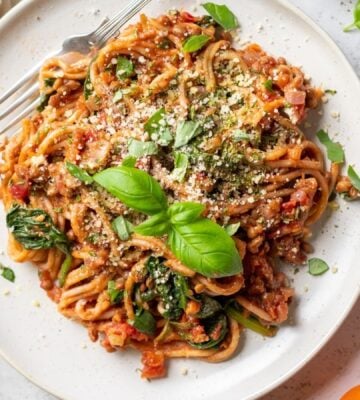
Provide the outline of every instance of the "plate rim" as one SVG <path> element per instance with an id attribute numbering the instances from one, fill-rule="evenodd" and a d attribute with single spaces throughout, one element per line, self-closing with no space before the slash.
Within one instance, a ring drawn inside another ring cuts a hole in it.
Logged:
<path id="1" fill-rule="evenodd" d="M 349 302 L 340 315 L 336 322 L 328 332 L 320 340 L 313 350 L 305 357 L 291 368 L 283 375 L 268 385 L 263 387 L 246 398 L 246 400 L 254 400 L 267 394 L 291 378 L 311 361 L 330 340 L 342 325 L 357 301 L 360 297 L 360 286 L 354 293 Z M 332 48 L 336 55 L 341 61 L 343 65 L 357 82 L 360 89 L 360 79 L 346 55 L 327 32 L 319 25 L 305 12 L 293 4 L 288 0 L 272 0 L 288 10 L 297 17 L 304 21 L 308 26 L 325 40 L 328 46 Z M 69 398 L 64 398 L 46 385 L 37 381 L 37 379 L 31 376 L 18 365 L 16 361 L 7 356 L 4 350 L 0 346 L 0 356 L 12 367 L 34 385 L 61 400 L 72 400 Z M 6 13 L 0 20 L 0 32 L 18 18 L 16 17 L 39 0 L 22 0 Z"/>

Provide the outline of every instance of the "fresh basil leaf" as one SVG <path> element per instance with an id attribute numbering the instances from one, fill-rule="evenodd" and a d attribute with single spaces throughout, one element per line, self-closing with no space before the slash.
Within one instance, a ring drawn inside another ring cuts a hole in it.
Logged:
<path id="1" fill-rule="evenodd" d="M 108 283 L 107 288 L 107 292 L 109 296 L 111 304 L 118 304 L 123 300 L 124 294 L 124 290 L 122 289 L 118 289 L 116 286 L 116 282 L 112 280 L 111 279 Z"/>
<path id="2" fill-rule="evenodd" d="M 40 112 L 43 111 L 48 104 L 50 96 L 50 94 L 47 94 L 43 93 L 40 95 L 39 104 L 36 109 Z"/>
<path id="3" fill-rule="evenodd" d="M 174 148 L 178 148 L 183 146 L 185 145 L 191 140 L 197 136 L 201 133 L 202 129 L 200 122 L 188 121 L 182 121 L 177 127 Z"/>
<path id="4" fill-rule="evenodd" d="M 47 249 L 56 247 L 68 255 L 69 249 L 69 243 L 67 238 L 64 233 L 59 230 L 54 224 L 50 216 L 46 212 L 41 209 L 36 209 L 28 208 L 15 204 L 9 211 L 7 214 L 6 219 L 7 226 L 16 240 L 22 244 L 25 249 Z"/>
<path id="5" fill-rule="evenodd" d="M 343 149 L 340 143 L 336 142 L 333 142 L 329 137 L 328 133 L 323 130 L 319 130 L 317 133 L 317 136 L 320 142 L 326 147 L 327 151 L 327 155 L 329 159 L 330 160 L 335 163 L 343 163 L 345 158 Z"/>
<path id="6" fill-rule="evenodd" d="M 202 35 L 195 35 L 191 36 L 185 40 L 182 46 L 182 48 L 183 52 L 188 53 L 194 52 L 199 50 L 207 44 L 210 39 L 210 37 L 206 35 L 200 34 Z"/>
<path id="7" fill-rule="evenodd" d="M 150 256 L 146 264 L 146 266 L 150 276 L 153 280 L 155 295 L 155 297 L 159 297 L 164 306 L 164 310 L 162 316 L 167 319 L 174 321 L 178 320 L 182 315 L 187 303 L 187 295 L 189 290 L 188 285 L 188 279 L 176 273 L 164 265 L 162 258 Z M 152 297 L 151 292 L 146 297 Z"/>
<path id="8" fill-rule="evenodd" d="M 247 329 L 249 329 L 264 336 L 273 337 L 277 333 L 277 328 L 272 326 L 268 327 L 261 324 L 255 317 L 251 316 L 246 316 L 240 311 L 237 308 L 235 301 L 228 303 L 228 305 L 224 308 L 228 316 L 236 321 L 241 325 Z"/>
<path id="9" fill-rule="evenodd" d="M 93 178 L 97 183 L 129 207 L 149 215 L 153 215 L 159 213 L 167 208 L 167 199 L 159 183 L 151 176 L 145 172 L 136 168 L 120 166 L 120 167 L 106 169 L 94 175 Z"/>
<path id="10" fill-rule="evenodd" d="M 353 23 L 347 26 L 343 29 L 345 31 L 343 32 L 348 32 L 354 29 L 360 29 L 360 0 L 358 0 L 355 6 L 353 13 L 354 19 Z"/>
<path id="11" fill-rule="evenodd" d="M 168 238 L 168 242 L 172 251 L 180 261 L 190 268 L 207 277 L 216 278 L 231 276 L 242 272 L 242 262 L 233 240 L 229 236 L 224 229 L 214 222 L 208 219 L 199 219 L 184 225 L 174 224 Z"/>
<path id="12" fill-rule="evenodd" d="M 72 256 L 69 254 L 67 254 L 66 257 L 61 266 L 60 269 L 58 276 L 59 286 L 62 287 L 64 286 L 66 279 L 67 276 L 71 267 L 72 261 Z"/>
<path id="13" fill-rule="evenodd" d="M 93 183 L 93 179 L 86 171 L 74 164 L 70 162 L 66 161 L 66 163 L 65 164 L 67 169 L 70 174 L 81 181 L 87 185 Z"/>
<path id="14" fill-rule="evenodd" d="M 113 103 L 116 103 L 120 101 L 121 99 L 122 101 L 123 95 L 123 91 L 122 89 L 118 89 L 115 93 L 113 97 Z"/>
<path id="15" fill-rule="evenodd" d="M 46 78 L 45 80 L 44 78 L 44 83 L 45 87 L 52 87 L 54 84 L 56 80 L 55 78 Z"/>
<path id="16" fill-rule="evenodd" d="M 133 325 L 137 330 L 150 336 L 154 336 L 156 331 L 156 321 L 153 316 L 150 312 L 144 309 L 139 309 L 138 311 L 137 309 L 135 316 L 135 320 L 133 321 Z"/>
<path id="17" fill-rule="evenodd" d="M 352 166 L 350 165 L 347 172 L 348 174 L 348 176 L 352 184 L 355 188 L 356 189 L 360 191 L 360 178 Z"/>
<path id="18" fill-rule="evenodd" d="M 127 167 L 135 167 L 136 161 L 137 163 L 137 158 L 133 156 L 128 156 L 124 158 L 121 165 Z"/>
<path id="19" fill-rule="evenodd" d="M 169 207 L 168 212 L 169 217 L 172 224 L 186 224 L 195 220 L 198 219 L 205 209 L 205 207 L 203 204 L 190 202 L 181 202 L 173 204 Z"/>
<path id="20" fill-rule="evenodd" d="M 1 276 L 7 280 L 11 282 L 14 282 L 15 280 L 15 275 L 14 271 L 10 268 L 2 265 L 0 265 L 0 268 Z"/>
<path id="21" fill-rule="evenodd" d="M 269 79 L 264 82 L 264 86 L 266 89 L 267 90 L 271 92 L 273 92 L 274 91 L 273 86 L 273 81 L 270 79 Z"/>
<path id="22" fill-rule="evenodd" d="M 337 92 L 336 90 L 332 89 L 326 89 L 325 92 L 327 94 L 335 95 Z"/>
<path id="23" fill-rule="evenodd" d="M 232 224 L 230 224 L 226 225 L 224 228 L 228 234 L 229 236 L 233 236 L 236 233 L 240 226 L 240 222 Z"/>
<path id="24" fill-rule="evenodd" d="M 132 76 L 134 71 L 134 64 L 130 60 L 125 57 L 121 56 L 119 56 L 117 60 L 116 71 L 116 77 L 120 80 L 122 80 L 128 78 Z"/>
<path id="25" fill-rule="evenodd" d="M 93 94 L 94 90 L 93 83 L 92 85 L 90 74 L 90 69 L 87 74 L 86 78 L 84 82 L 84 87 L 83 92 L 84 90 L 84 96 L 85 100 L 88 100 L 91 95 Z"/>
<path id="26" fill-rule="evenodd" d="M 147 121 L 144 126 L 144 130 L 149 134 L 151 139 L 157 143 L 162 146 L 166 146 L 170 144 L 173 139 L 172 135 L 167 125 L 165 117 L 166 113 L 164 108 L 161 108 L 154 113 Z"/>
<path id="27" fill-rule="evenodd" d="M 154 155 L 158 153 L 158 148 L 156 144 L 156 143 L 150 141 L 146 142 L 144 142 L 131 138 L 130 138 L 128 142 L 128 154 L 131 156 L 138 158 L 145 156 L 152 155 Z"/>
<path id="28" fill-rule="evenodd" d="M 120 239 L 124 241 L 128 240 L 131 234 L 134 230 L 133 224 L 132 224 L 122 216 L 119 216 L 113 220 L 111 224 L 112 228 L 116 233 Z"/>
<path id="29" fill-rule="evenodd" d="M 181 183 L 184 179 L 187 171 L 188 163 L 188 157 L 186 154 L 179 152 L 175 152 L 175 161 L 174 163 L 175 167 L 171 174 L 171 177 L 175 180 Z"/>
<path id="30" fill-rule="evenodd" d="M 151 135 L 152 134 L 157 132 L 161 126 L 165 125 L 165 108 L 161 108 L 155 112 L 148 120 L 145 124 L 144 126 L 144 130 Z"/>
<path id="31" fill-rule="evenodd" d="M 164 212 L 159 213 L 152 216 L 144 222 L 134 228 L 134 231 L 139 234 L 147 236 L 161 236 L 165 234 L 170 230 L 170 226 L 169 218 L 165 210 Z"/>
<path id="32" fill-rule="evenodd" d="M 244 131 L 238 129 L 233 132 L 233 140 L 236 142 L 244 141 L 248 141 L 250 140 L 250 136 Z"/>
<path id="33" fill-rule="evenodd" d="M 309 273 L 312 275 L 316 276 L 324 274 L 325 272 L 329 270 L 329 267 L 326 262 L 318 258 L 312 258 L 308 260 L 309 269 Z"/>
<path id="34" fill-rule="evenodd" d="M 239 26 L 238 21 L 236 17 L 230 10 L 226 5 L 220 5 L 210 2 L 202 4 L 204 9 L 208 12 L 215 21 L 225 29 L 228 30 L 235 29 Z"/>

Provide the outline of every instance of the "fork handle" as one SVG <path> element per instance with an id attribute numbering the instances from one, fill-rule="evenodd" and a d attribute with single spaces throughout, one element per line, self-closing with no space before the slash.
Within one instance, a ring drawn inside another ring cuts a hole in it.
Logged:
<path id="1" fill-rule="evenodd" d="M 52 53 L 36 65 L 23 76 L 20 80 L 16 82 L 16 84 L 6 91 L 0 98 L 0 104 L 6 100 L 19 89 L 24 86 L 27 85 L 33 81 L 37 76 L 39 71 L 45 60 L 57 55 L 60 55 L 62 51 L 60 49 L 59 51 Z"/>

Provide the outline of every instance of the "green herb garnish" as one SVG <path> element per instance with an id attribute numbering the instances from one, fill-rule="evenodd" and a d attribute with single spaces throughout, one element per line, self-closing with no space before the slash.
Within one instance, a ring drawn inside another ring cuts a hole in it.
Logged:
<path id="1" fill-rule="evenodd" d="M 15 280 L 15 274 L 13 270 L 12 269 L 1 264 L 0 265 L 0 275 L 4 278 L 11 282 L 14 282 Z"/>
<path id="2" fill-rule="evenodd" d="M 123 97 L 123 91 L 122 89 L 118 89 L 115 93 L 113 97 L 113 102 L 116 103 L 120 101 Z"/>
<path id="3" fill-rule="evenodd" d="M 62 287 L 64 286 L 66 279 L 67 276 L 69 272 L 72 262 L 72 256 L 69 254 L 67 254 L 60 268 L 59 275 L 58 273 L 59 286 Z"/>
<path id="4" fill-rule="evenodd" d="M 93 183 L 93 179 L 86 171 L 74 164 L 70 162 L 66 161 L 65 164 L 67 169 L 70 174 L 79 180 L 87 185 Z"/>
<path id="5" fill-rule="evenodd" d="M 343 149 L 341 144 L 337 142 L 333 142 L 329 137 L 328 133 L 323 130 L 319 130 L 317 133 L 317 136 L 320 142 L 326 147 L 329 160 L 335 163 L 343 163 L 345 158 Z"/>
<path id="6" fill-rule="evenodd" d="M 212 277 L 220 277 L 231 276 L 242 272 L 242 262 L 233 240 L 229 236 L 224 229 L 214 222 L 201 216 L 204 206 L 196 203 L 176 203 L 168 207 L 167 199 L 165 194 L 156 180 L 145 172 L 134 168 L 121 166 L 116 168 L 110 168 L 93 175 L 94 180 L 129 207 L 153 217 L 134 228 L 134 231 L 148 235 L 158 235 L 167 234 L 169 247 L 179 260 L 189 267 L 205 276 Z"/>
<path id="7" fill-rule="evenodd" d="M 185 40 L 182 46 L 182 48 L 183 52 L 187 53 L 191 53 L 199 50 L 207 44 L 210 39 L 210 37 L 206 35 L 200 34 L 202 35 L 196 35 L 192 36 Z"/>
<path id="8" fill-rule="evenodd" d="M 7 226 L 17 241 L 21 243 L 26 249 L 47 249 L 56 247 L 68 255 L 69 249 L 69 243 L 67 238 L 64 233 L 59 230 L 54 224 L 50 216 L 45 211 L 38 209 L 27 208 L 16 204 L 11 208 L 7 214 L 6 219 Z"/>
<path id="9" fill-rule="evenodd" d="M 360 178 L 352 166 L 350 165 L 347 172 L 348 174 L 348 176 L 353 186 L 359 191 L 360 191 Z"/>
<path id="10" fill-rule="evenodd" d="M 154 155 L 158 153 L 158 148 L 157 144 L 151 141 L 144 142 L 131 138 L 130 138 L 128 142 L 128 152 L 129 156 L 135 157 L 138 158 L 145 156 L 152 155 Z"/>
<path id="11" fill-rule="evenodd" d="M 116 282 L 112 280 L 111 279 L 108 283 L 107 288 L 107 292 L 109 296 L 110 300 L 112 304 L 116 304 L 120 303 L 123 299 L 124 295 L 124 290 L 122 289 L 118 289 L 116 286 Z"/>
<path id="12" fill-rule="evenodd" d="M 264 336 L 272 337 L 276 335 L 277 329 L 274 327 L 267 327 L 261 324 L 255 317 L 251 316 L 245 317 L 243 314 L 238 308 L 237 304 L 233 301 L 228 304 L 225 308 L 226 312 L 229 317 L 233 319 L 246 328 L 251 330 Z"/>
<path id="13" fill-rule="evenodd" d="M 40 95 L 39 104 L 37 107 L 37 111 L 41 112 L 42 111 L 43 111 L 48 104 L 50 96 L 50 94 L 47 94 L 43 93 Z"/>
<path id="14" fill-rule="evenodd" d="M 325 272 L 329 270 L 329 267 L 326 262 L 318 258 L 312 258 L 308 260 L 308 264 L 309 268 L 308 272 L 312 275 L 316 276 L 324 274 Z"/>
<path id="15" fill-rule="evenodd" d="M 54 84 L 56 80 L 55 78 L 48 78 L 44 79 L 45 88 L 46 87 L 52 87 Z"/>
<path id="16" fill-rule="evenodd" d="M 360 0 L 358 0 L 355 6 L 353 13 L 354 19 L 353 23 L 352 23 L 344 28 L 344 32 L 348 32 L 354 29 L 360 29 Z"/>
<path id="17" fill-rule="evenodd" d="M 133 225 L 127 220 L 122 216 L 118 216 L 112 223 L 111 225 L 113 229 L 117 234 L 120 239 L 124 241 L 128 240 L 130 236 L 133 231 Z"/>
<path id="18" fill-rule="evenodd" d="M 188 121 L 182 121 L 177 127 L 174 148 L 178 148 L 183 146 L 185 145 L 190 141 L 201 133 L 202 129 L 200 122 Z"/>
<path id="19" fill-rule="evenodd" d="M 250 140 L 250 136 L 244 131 L 238 129 L 234 131 L 232 137 L 233 135 L 233 140 L 236 142 L 244 141 L 248 141 Z"/>
<path id="20" fill-rule="evenodd" d="M 336 90 L 330 89 L 326 89 L 325 92 L 327 94 L 335 95 L 337 92 Z"/>
<path id="21" fill-rule="evenodd" d="M 175 152 L 174 170 L 172 171 L 171 175 L 173 179 L 179 182 L 181 182 L 184 180 L 187 170 L 189 160 L 187 155 L 183 153 L 179 152 Z"/>
<path id="22" fill-rule="evenodd" d="M 226 30 L 236 29 L 239 25 L 238 21 L 236 17 L 230 10 L 226 5 L 218 5 L 209 1 L 208 3 L 201 4 L 205 10 L 209 13 L 214 20 Z"/>
<path id="23" fill-rule="evenodd" d="M 173 138 L 169 129 L 167 125 L 165 117 L 166 113 L 164 108 L 161 108 L 154 113 L 148 120 L 144 125 L 144 129 L 150 136 L 153 141 L 157 142 L 160 146 L 165 146 L 169 145 Z"/>
<path id="24" fill-rule="evenodd" d="M 154 336 L 156 331 L 156 322 L 152 314 L 148 311 L 144 309 L 138 309 L 135 314 L 135 319 L 132 324 L 137 330 L 150 336 Z"/>
<path id="25" fill-rule="evenodd" d="M 126 79 L 132 76 L 134 71 L 134 64 L 128 59 L 125 57 L 121 56 L 117 58 L 116 73 L 116 77 L 120 80 Z"/>
<path id="26" fill-rule="evenodd" d="M 264 82 L 264 86 L 266 89 L 267 90 L 271 92 L 273 92 L 274 91 L 273 86 L 273 81 L 270 79 L 269 79 Z"/>
<path id="27" fill-rule="evenodd" d="M 122 161 L 122 166 L 131 167 L 135 167 L 135 166 L 137 159 L 136 157 L 132 156 L 129 156 L 125 157 Z"/>

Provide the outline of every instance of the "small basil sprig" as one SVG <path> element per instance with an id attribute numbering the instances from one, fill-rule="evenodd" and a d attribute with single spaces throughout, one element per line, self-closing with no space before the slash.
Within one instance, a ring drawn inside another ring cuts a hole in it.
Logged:
<path id="1" fill-rule="evenodd" d="M 185 145 L 190 141 L 201 133 L 202 129 L 200 122 L 196 121 L 182 121 L 177 127 L 174 148 L 176 149 Z"/>
<path id="2" fill-rule="evenodd" d="M 353 186 L 359 191 L 360 191 L 360 178 L 352 166 L 350 165 L 347 172 L 348 174 L 348 176 Z"/>
<path id="3" fill-rule="evenodd" d="M 326 262 L 321 259 L 317 258 L 312 258 L 308 260 L 309 272 L 312 275 L 316 276 L 324 274 L 325 272 L 329 270 L 329 267 Z"/>
<path id="4" fill-rule="evenodd" d="M 229 8 L 225 5 L 220 5 L 210 2 L 202 4 L 202 6 L 211 16 L 217 23 L 227 30 L 235 29 L 239 26 L 238 21 L 236 17 Z"/>
<path id="5" fill-rule="evenodd" d="M 343 163 L 345 158 L 344 151 L 341 144 L 337 142 L 333 142 L 329 137 L 328 133 L 323 130 L 320 130 L 317 132 L 317 136 L 320 142 L 326 147 L 329 160 L 335 163 Z"/>
<path id="6" fill-rule="evenodd" d="M 130 138 L 128 142 L 128 152 L 129 156 L 135 157 L 138 158 L 145 156 L 152 155 L 154 155 L 158 153 L 158 149 L 157 144 L 151 141 L 147 141 L 145 142 Z"/>
<path id="7" fill-rule="evenodd" d="M 121 166 L 116 168 L 109 168 L 93 176 L 94 180 L 129 207 L 151 216 L 148 220 L 134 228 L 135 232 L 149 236 L 159 236 L 167 234 L 169 247 L 179 260 L 195 271 L 207 277 L 220 277 L 231 276 L 242 272 L 242 262 L 233 240 L 229 236 L 224 229 L 214 222 L 201 216 L 205 206 L 195 203 L 178 203 L 168 206 L 166 197 L 159 184 L 154 178 L 145 172 L 134 168 Z"/>
<path id="8" fill-rule="evenodd" d="M 131 77 L 134 71 L 134 66 L 132 62 L 128 59 L 125 57 L 121 56 L 117 58 L 116 73 L 116 77 L 120 80 L 122 80 Z"/>
<path id="9" fill-rule="evenodd" d="M 70 174 L 79 180 L 87 185 L 93 183 L 93 179 L 86 171 L 74 164 L 70 162 L 66 161 L 65 164 L 67 169 Z"/>
<path id="10" fill-rule="evenodd" d="M 149 134 L 151 139 L 157 143 L 162 146 L 166 146 L 170 144 L 173 139 L 172 135 L 167 124 L 165 117 L 166 113 L 164 108 L 161 108 L 155 112 L 147 121 L 144 126 L 144 130 Z"/>
<path id="11" fill-rule="evenodd" d="M 11 282 L 14 282 L 15 280 L 15 274 L 13 270 L 12 269 L 1 264 L 0 265 L 0 275 L 7 280 Z"/>
<path id="12" fill-rule="evenodd" d="M 186 174 L 189 160 L 187 155 L 183 153 L 179 152 L 175 152 L 174 170 L 172 171 L 171 176 L 175 181 L 181 182 L 183 181 Z"/>
<path id="13" fill-rule="evenodd" d="M 352 23 L 344 28 L 344 32 L 348 32 L 354 29 L 360 29 L 360 0 L 358 0 L 355 6 L 353 13 L 354 19 L 353 23 Z"/>
<path id="14" fill-rule="evenodd" d="M 200 34 L 202 35 L 194 35 L 185 40 L 182 46 L 182 48 L 183 52 L 187 53 L 191 53 L 199 50 L 207 44 L 210 39 L 210 37 L 206 35 Z"/>
<path id="15" fill-rule="evenodd" d="M 121 240 L 125 241 L 129 239 L 130 236 L 133 231 L 133 224 L 132 224 L 122 216 L 118 216 L 112 223 L 111 225 L 113 229 L 117 234 Z"/>

